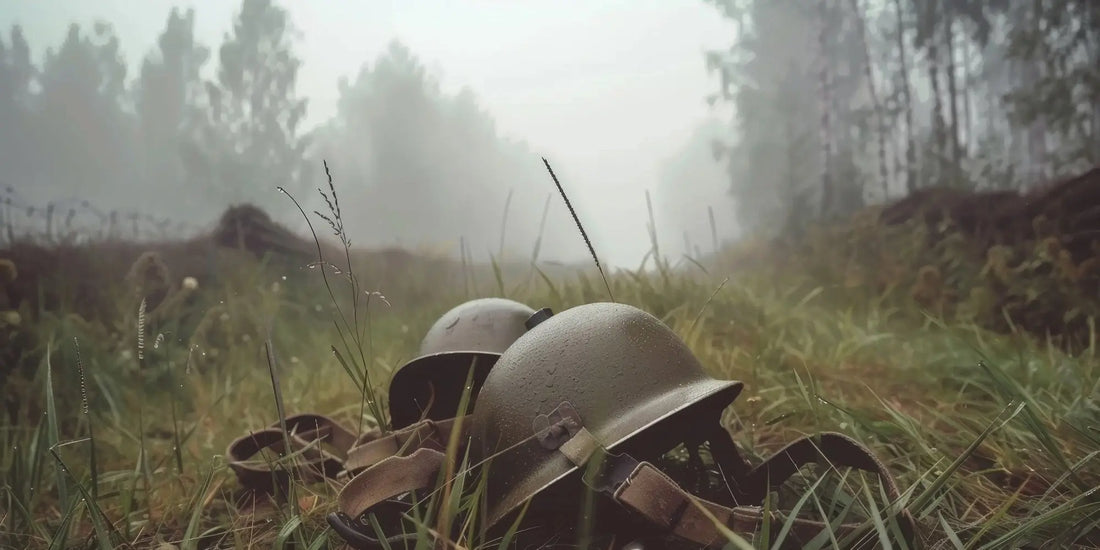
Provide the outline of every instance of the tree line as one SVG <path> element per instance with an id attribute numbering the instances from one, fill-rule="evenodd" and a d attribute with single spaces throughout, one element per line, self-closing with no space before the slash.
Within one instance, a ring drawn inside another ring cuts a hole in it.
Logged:
<path id="1" fill-rule="evenodd" d="M 449 95 L 409 49 L 397 41 L 338 87 L 337 115 L 308 132 L 302 126 L 310 104 L 295 92 L 302 60 L 295 52 L 290 14 L 271 0 L 242 0 L 230 30 L 216 47 L 195 39 L 195 10 L 172 9 L 154 46 L 135 71 L 128 67 L 110 23 L 72 24 L 60 46 L 48 48 L 41 64 L 34 63 L 31 41 L 17 24 L 0 41 L 0 184 L 17 185 L 21 195 L 99 204 L 199 224 L 216 219 L 227 204 L 252 202 L 281 219 L 293 212 L 276 186 L 300 196 L 322 184 L 321 158 L 329 160 L 347 205 L 354 205 L 359 244 L 388 245 L 447 239 L 441 231 L 482 247 L 500 239 L 506 208 L 535 219 L 545 215 L 547 188 L 529 184 L 546 178 L 537 156 L 524 145 L 501 136 L 470 90 Z M 707 148 L 725 165 L 737 226 L 747 230 L 781 231 L 936 185 L 976 188 L 1023 188 L 1100 164 L 1100 5 L 1091 0 L 703 0 L 736 25 L 737 35 L 728 50 L 706 53 L 706 67 L 720 75 L 720 88 L 706 100 L 735 107 L 725 140 L 703 146 L 717 130 L 703 127 L 661 176 L 690 196 L 691 178 L 713 177 L 691 167 L 704 162 Z M 535 243 L 541 222 L 509 225 L 509 242 Z M 710 222 L 696 224 L 685 251 L 713 238 Z M 545 252 L 571 237 L 553 230 L 539 242 Z M 725 205 L 717 205 L 721 225 Z"/>
<path id="2" fill-rule="evenodd" d="M 492 118 L 467 88 L 449 95 L 409 49 L 396 40 L 372 62 L 364 62 L 355 78 L 339 82 L 337 115 L 307 131 L 302 128 L 310 103 L 295 91 L 303 61 L 295 51 L 295 28 L 287 10 L 270 0 L 243 0 L 230 28 L 216 48 L 195 38 L 195 10 L 171 9 L 155 44 L 136 71 L 127 66 L 111 24 L 100 20 L 88 27 L 73 22 L 60 46 L 47 48 L 42 64 L 35 64 L 31 39 L 15 24 L 0 43 L 0 182 L 41 210 L 47 200 L 137 211 L 198 225 L 213 223 L 228 204 L 253 203 L 277 218 L 304 228 L 291 202 L 274 190 L 281 186 L 300 199 L 317 200 L 315 188 L 327 184 L 321 160 L 327 160 L 359 245 L 408 245 L 432 241 L 457 250 L 461 236 L 478 255 L 489 243 L 496 254 L 505 207 L 539 213 L 551 188 L 527 183 L 546 179 L 538 157 L 523 144 L 499 136 Z M 509 226 L 509 239 L 525 254 L 536 239 L 537 223 Z M 558 238 L 547 234 L 540 246 L 552 249 Z"/>
<path id="3" fill-rule="evenodd" d="M 733 139 L 717 145 L 726 163 L 741 225 L 771 231 L 803 227 L 807 221 L 847 213 L 870 203 L 896 198 L 922 188 L 938 185 L 972 189 L 1023 188 L 1077 173 L 1100 162 L 1100 2 L 1084 0 L 704 0 L 738 28 L 737 41 L 727 50 L 707 53 L 707 67 L 721 76 L 720 89 L 707 100 L 734 105 Z"/>

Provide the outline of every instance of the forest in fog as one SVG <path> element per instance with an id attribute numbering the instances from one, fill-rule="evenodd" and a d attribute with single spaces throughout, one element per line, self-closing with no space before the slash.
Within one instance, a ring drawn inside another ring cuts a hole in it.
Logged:
<path id="1" fill-rule="evenodd" d="M 244 0 L 229 31 L 218 44 L 202 44 L 195 36 L 196 9 L 172 9 L 142 64 L 128 67 L 110 21 L 73 22 L 62 42 L 27 35 L 17 23 L 0 38 L 0 177 L 7 239 L 21 228 L 56 238 L 67 227 L 94 227 L 100 234 L 169 236 L 205 227 L 230 204 L 252 202 L 284 221 L 296 222 L 288 201 L 273 190 L 280 186 L 298 195 L 311 193 L 325 178 L 320 160 L 328 160 L 346 204 L 355 204 L 357 244 L 454 247 L 456 234 L 476 243 L 496 243 L 507 208 L 527 221 L 508 226 L 510 243 L 529 248 L 552 190 L 538 154 L 517 136 L 503 135 L 473 89 L 445 93 L 432 69 L 397 38 L 338 85 L 336 114 L 313 128 L 302 127 L 311 104 L 298 91 L 302 59 L 295 51 L 294 24 L 288 11 L 269 0 Z M 708 252 L 719 238 L 711 219 L 718 217 L 723 240 L 734 226 L 742 232 L 774 233 L 892 199 L 925 187 L 1024 188 L 1077 172 L 1100 161 L 1100 5 L 1090 0 L 813 0 L 709 0 L 715 16 L 731 23 L 730 47 L 683 61 L 715 74 L 716 90 L 699 100 L 730 108 L 731 117 L 712 116 L 664 163 L 654 197 L 663 237 L 688 254 Z M 563 242 L 580 255 L 573 236 L 552 234 L 543 246 Z"/>

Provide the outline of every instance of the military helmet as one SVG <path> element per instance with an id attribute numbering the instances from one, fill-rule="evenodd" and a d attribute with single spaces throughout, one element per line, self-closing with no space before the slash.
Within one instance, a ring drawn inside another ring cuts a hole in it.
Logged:
<path id="1" fill-rule="evenodd" d="M 503 354 L 485 380 L 473 413 L 471 451 L 478 461 L 489 461 L 485 498 L 487 506 L 486 527 L 491 528 L 528 500 L 579 469 L 558 447 L 572 435 L 550 430 L 570 415 L 608 450 L 674 447 L 673 439 L 684 435 L 666 428 L 677 419 L 703 423 L 708 415 L 716 425 L 723 410 L 737 398 L 743 383 L 710 378 L 685 343 L 659 319 L 632 306 L 610 303 L 593 303 L 570 308 L 535 325 Z"/>
<path id="2" fill-rule="evenodd" d="M 389 391 L 389 405 L 392 427 L 397 430 L 410 425 L 424 417 L 434 420 L 441 420 L 455 416 L 471 364 L 473 369 L 471 400 L 475 397 L 487 374 L 501 354 L 520 336 L 526 332 L 525 322 L 536 313 L 533 309 L 519 302 L 501 298 L 483 298 L 465 302 L 445 313 L 435 322 L 422 340 L 418 357 L 401 366 L 393 377 Z"/>
<path id="3" fill-rule="evenodd" d="M 790 530 L 788 543 L 803 544 L 823 536 L 865 537 L 857 545 L 869 542 L 861 524 L 842 524 L 793 518 L 791 523 L 763 504 L 768 493 L 776 489 L 807 463 L 854 468 L 879 474 L 886 496 L 894 503 L 900 502 L 900 491 L 885 465 L 856 441 L 841 434 L 823 433 L 798 439 L 753 469 L 741 456 L 720 418 L 742 390 L 742 382 L 711 379 L 683 341 L 658 319 L 632 306 L 599 302 L 571 308 L 555 316 L 546 309 L 530 316 L 523 325 L 529 329 L 501 354 L 484 379 L 471 418 L 460 425 L 469 429 L 469 462 L 482 467 L 479 515 L 483 538 L 515 523 L 506 520 L 522 509 L 533 513 L 540 525 L 524 527 L 515 536 L 561 540 L 568 537 L 570 517 L 560 510 L 585 487 L 606 496 L 585 511 L 610 520 L 599 527 L 616 537 L 623 534 L 710 547 L 722 544 L 729 531 L 752 537 L 763 528 Z M 444 452 L 422 447 L 410 455 L 389 457 L 361 473 L 341 491 L 341 512 L 328 520 L 349 541 L 356 538 L 350 519 L 370 511 L 388 497 L 431 487 L 449 462 Z M 653 462 L 683 443 L 692 469 L 702 466 L 698 452 L 706 442 L 725 489 L 700 499 L 701 489 L 686 489 Z M 912 543 L 915 525 L 907 509 L 897 514 L 903 536 Z"/>

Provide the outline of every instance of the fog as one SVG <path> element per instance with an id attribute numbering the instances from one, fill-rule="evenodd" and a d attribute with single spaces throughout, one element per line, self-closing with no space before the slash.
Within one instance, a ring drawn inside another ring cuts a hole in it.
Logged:
<path id="1" fill-rule="evenodd" d="M 461 237 L 479 261 L 499 253 L 506 203 L 505 256 L 530 256 L 548 196 L 549 204 L 541 260 L 582 261 L 588 253 L 539 157 L 549 159 L 604 263 L 635 268 L 650 247 L 645 191 L 650 191 L 662 253 L 673 256 L 712 249 L 714 237 L 728 239 L 738 234 L 728 178 L 709 141 L 729 127 L 730 107 L 707 104 L 719 81 L 706 67 L 705 51 L 727 48 L 736 37 L 736 26 L 706 3 L 691 0 L 611 1 L 563 4 L 544 0 L 517 2 L 276 2 L 286 13 L 285 21 L 262 2 L 76 1 L 7 0 L 0 11 L 8 75 L 20 75 L 19 45 L 12 28 L 19 26 L 33 77 L 9 78 L 0 133 L 0 177 L 23 206 L 88 202 L 102 211 L 140 212 L 191 230 L 210 224 L 228 203 L 253 202 L 300 230 L 301 215 L 274 187 L 285 186 L 310 210 L 324 207 L 314 188 L 324 184 L 322 159 L 329 163 L 353 245 L 422 248 L 457 254 Z M 284 57 L 247 41 L 259 35 L 289 46 Z M 252 11 L 240 28 L 233 28 L 243 5 Z M 38 110 L 19 110 L 34 96 Z M 20 209 L 27 225 L 38 219 Z M 237 36 L 236 49 L 222 47 Z M 283 25 L 297 32 L 282 36 Z"/>
<path id="2" fill-rule="evenodd" d="M 194 4 L 9 0 L 0 11 L 0 166 L 4 225 L 56 233 L 58 226 L 109 225 L 112 234 L 141 234 L 142 223 L 159 234 L 185 234 L 209 225 L 230 204 L 253 202 L 299 231 L 306 229 L 296 207 L 275 189 L 282 186 L 310 211 L 325 206 L 315 189 L 325 185 L 322 161 L 329 163 L 353 245 L 458 253 L 460 241 L 479 262 L 495 257 L 525 260 L 537 249 L 542 261 L 587 261 L 586 249 L 540 158 L 550 160 L 604 263 L 636 268 L 651 248 L 650 226 L 664 257 L 700 256 L 739 236 L 786 234 L 930 187 L 1021 189 L 1078 173 L 1100 162 L 1100 15 L 1094 0 L 924 3 L 913 0 L 826 2 L 795 0 L 623 0 L 562 4 L 543 0 L 519 2 L 278 2 L 255 0 Z"/>

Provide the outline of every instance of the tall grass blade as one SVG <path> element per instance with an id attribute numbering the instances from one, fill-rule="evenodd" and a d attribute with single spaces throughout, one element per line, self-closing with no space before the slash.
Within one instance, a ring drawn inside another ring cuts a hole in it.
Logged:
<path id="1" fill-rule="evenodd" d="M 548 193 L 545 201 L 540 220 L 539 228 L 533 248 L 531 260 L 532 267 L 538 260 L 541 249 L 542 240 L 544 235 L 545 225 L 552 196 L 552 193 Z"/>
<path id="2" fill-rule="evenodd" d="M 946 535 L 948 540 L 956 550 L 964 550 L 964 546 L 956 531 L 952 528 L 941 513 L 937 512 L 937 516 L 940 523 L 941 527 Z"/>
<path id="3" fill-rule="evenodd" d="M 706 275 L 710 276 L 710 273 L 704 265 L 697 260 L 685 254 L 683 258 L 695 266 Z"/>
<path id="4" fill-rule="evenodd" d="M 506 290 L 501 267 L 495 257 L 491 253 L 490 255 L 491 265 L 495 279 L 497 283 L 499 293 L 501 298 L 507 298 L 507 292 Z"/>
<path id="5" fill-rule="evenodd" d="M 513 196 L 514 188 L 509 188 L 503 211 L 501 226 L 501 232 L 498 253 L 497 257 L 503 261 L 504 255 L 505 242 L 507 222 L 510 205 Z"/>
<path id="6" fill-rule="evenodd" d="M 265 348 L 270 378 L 273 390 L 276 407 L 279 418 L 279 424 L 286 451 L 290 453 L 293 448 L 286 423 L 286 414 L 277 369 L 273 346 L 269 332 L 268 336 L 265 341 Z M 288 493 L 287 498 L 291 507 L 291 520 L 299 518 L 301 512 L 296 495 L 296 486 L 295 481 L 292 476 L 287 486 Z M 304 539 L 300 541 L 304 547 Z"/>
<path id="7" fill-rule="evenodd" d="M 988 542 L 980 547 L 983 550 L 993 550 L 1001 548 L 1012 547 L 1012 543 L 1021 538 L 1048 525 L 1052 525 L 1066 517 L 1077 516 L 1084 518 L 1092 518 L 1100 514 L 1100 502 L 1093 502 L 1077 506 L 1083 502 L 1088 502 L 1100 491 L 1100 487 L 1096 487 L 1075 496 L 1053 509 L 1034 516 L 1020 523 L 1013 529 L 998 538 Z"/>
<path id="8" fill-rule="evenodd" d="M 563 302 L 562 296 L 556 285 L 553 282 L 547 275 L 546 273 L 536 266 L 532 266 L 534 270 L 547 285 L 555 301 L 559 303 Z"/>
<path id="9" fill-rule="evenodd" d="M 498 548 L 509 548 L 519 529 L 528 511 L 531 501 L 527 500 L 516 518 L 502 536 Z"/>
<path id="10" fill-rule="evenodd" d="M 704 303 L 693 320 L 688 330 L 688 335 L 693 334 L 694 328 L 701 319 L 707 307 L 724 287 L 729 282 L 729 277 L 726 277 L 723 281 L 712 293 Z"/>
<path id="11" fill-rule="evenodd" d="M 173 454 L 175 459 L 178 474 L 183 474 L 184 468 L 182 454 L 182 444 L 180 436 L 178 419 L 177 418 L 177 408 L 176 404 L 177 398 L 174 391 L 170 400 L 171 418 L 173 429 Z"/>
<path id="12" fill-rule="evenodd" d="M 74 478 L 74 486 L 76 487 L 89 511 L 93 524 L 100 550 L 111 550 L 116 547 L 112 535 L 114 530 L 103 511 L 99 506 L 97 501 L 93 499 L 86 489 Z M 71 473 L 70 469 L 64 463 L 53 447 L 50 451 L 59 466 L 59 471 Z"/>
<path id="13" fill-rule="evenodd" d="M 205 477 L 196 494 L 189 521 L 182 540 L 180 544 L 181 550 L 197 550 L 200 537 L 198 533 L 201 521 L 204 505 L 215 470 L 212 467 Z"/>
<path id="14" fill-rule="evenodd" d="M 651 242 L 651 249 L 657 262 L 659 263 L 661 256 L 659 250 L 655 220 L 649 189 L 645 189 L 645 194 L 648 217 L 649 218 L 647 228 Z"/>
<path id="15" fill-rule="evenodd" d="M 714 214 L 713 207 L 708 204 L 708 215 L 712 237 L 712 241 L 713 253 L 717 255 L 719 251 L 719 246 Z"/>
<path id="16" fill-rule="evenodd" d="M 1012 399 L 1021 401 L 1024 405 L 1024 422 L 1040 442 L 1045 450 L 1056 460 L 1063 471 L 1068 472 L 1073 483 L 1077 485 L 1077 489 L 1083 491 L 1090 487 L 1076 475 L 1061 449 L 1048 429 L 1034 411 L 1036 406 L 1033 398 L 1021 385 L 999 369 L 995 368 L 984 360 L 979 362 L 979 366 L 997 385 L 1002 393 Z"/>
<path id="17" fill-rule="evenodd" d="M 90 412 L 87 384 L 85 369 L 80 350 L 78 339 L 73 337 L 80 385 L 81 397 L 82 413 L 85 418 L 87 423 L 89 444 L 89 462 L 91 481 L 91 493 L 93 501 L 98 499 L 98 468 L 96 452 L 96 447 L 93 424 Z"/>
<path id="18" fill-rule="evenodd" d="M 54 535 L 50 540 L 49 550 L 61 550 L 66 549 L 72 520 L 79 507 L 79 503 L 74 501 L 68 505 L 68 508 L 57 530 Z"/>
<path id="19" fill-rule="evenodd" d="M 553 171 L 547 159 L 544 156 L 542 159 L 566 205 L 577 226 L 588 249 L 602 278 L 611 301 L 615 301 L 610 285 L 591 242 L 586 233 L 568 197 Z"/>
<path id="20" fill-rule="evenodd" d="M 45 359 L 46 372 L 45 383 L 45 389 L 47 410 L 48 438 L 49 449 L 57 448 L 60 443 L 59 427 L 55 396 L 53 388 L 51 354 L 52 340 L 47 343 Z M 61 468 L 55 468 L 56 480 L 60 506 L 65 509 L 69 504 L 69 494 L 64 472 Z"/>
<path id="21" fill-rule="evenodd" d="M 786 538 L 794 524 L 799 512 L 808 500 L 810 496 L 814 495 L 817 488 L 823 480 L 825 476 L 820 476 L 799 498 L 789 513 L 788 516 L 776 538 L 775 545 L 780 546 Z M 763 530 L 766 536 L 770 536 L 770 513 L 765 515 L 766 528 Z M 773 503 L 771 497 L 772 493 L 769 493 L 765 502 L 765 508 L 770 507 Z"/>
<path id="22" fill-rule="evenodd" d="M 470 278 L 469 269 L 470 267 L 467 262 L 466 247 L 464 237 L 460 236 L 459 242 L 460 246 L 460 258 L 462 267 L 464 291 L 465 298 L 469 299 L 470 295 Z"/>
<path id="23" fill-rule="evenodd" d="M 281 550 L 286 547 L 288 539 L 294 534 L 295 534 L 302 523 L 302 519 L 298 516 L 293 516 L 280 529 L 275 539 L 274 548 Z"/>
<path id="24" fill-rule="evenodd" d="M 1005 424 L 1021 412 L 1026 405 L 1025 403 L 1012 401 L 1001 412 L 965 450 L 938 476 L 931 483 L 913 502 L 911 508 L 919 517 L 929 512 L 928 505 L 947 482 L 962 465 L 994 431 Z"/>
<path id="25" fill-rule="evenodd" d="M 363 381 L 357 370 L 350 367 L 339 350 L 334 345 L 330 345 L 330 349 L 340 365 L 356 385 L 357 387 L 361 387 L 363 385 Z"/>

